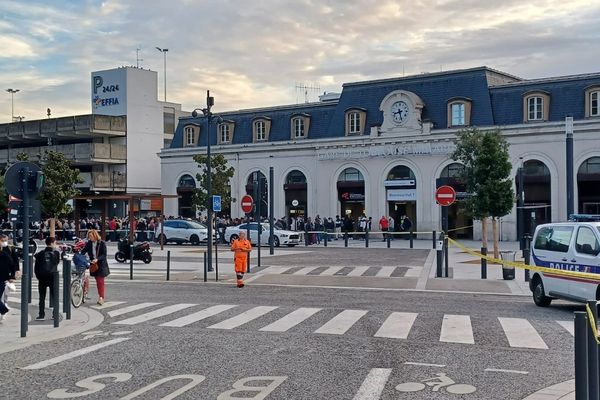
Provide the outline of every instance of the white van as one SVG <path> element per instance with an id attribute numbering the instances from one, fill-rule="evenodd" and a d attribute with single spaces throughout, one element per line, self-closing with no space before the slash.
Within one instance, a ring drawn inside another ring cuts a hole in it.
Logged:
<path id="1" fill-rule="evenodd" d="M 539 225 L 535 231 L 532 247 L 532 253 L 533 263 L 538 266 L 569 271 L 575 271 L 600 274 L 600 222 L 564 222 Z M 600 300 L 600 282 L 583 278 L 558 275 L 534 271 L 530 282 L 530 286 L 535 304 L 544 307 L 549 306 L 553 299 L 558 298 L 578 302 L 585 302 L 589 300 Z"/>

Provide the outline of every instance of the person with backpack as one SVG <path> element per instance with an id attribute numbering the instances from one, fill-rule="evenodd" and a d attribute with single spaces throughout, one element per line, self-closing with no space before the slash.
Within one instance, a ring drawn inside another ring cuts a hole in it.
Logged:
<path id="1" fill-rule="evenodd" d="M 54 273 L 58 271 L 57 269 L 60 259 L 60 254 L 57 249 L 56 242 L 54 237 L 47 237 L 45 240 L 46 248 L 35 255 L 34 271 L 35 275 L 39 282 L 38 288 L 39 294 L 39 312 L 36 320 L 45 320 L 45 305 L 46 289 L 49 288 L 50 296 L 54 301 L 58 302 L 58 293 L 54 293 Z M 55 302 L 55 306 L 59 305 Z"/>
<path id="2" fill-rule="evenodd" d="M 107 260 L 107 248 L 106 243 L 102 240 L 98 231 L 93 229 L 88 232 L 88 242 L 87 242 L 83 252 L 88 255 L 89 259 L 91 260 L 90 275 L 95 278 L 99 297 L 97 304 L 102 305 L 104 304 L 105 294 L 105 278 L 110 275 L 110 271 Z M 93 264 L 97 265 L 97 268 L 94 268 Z"/>

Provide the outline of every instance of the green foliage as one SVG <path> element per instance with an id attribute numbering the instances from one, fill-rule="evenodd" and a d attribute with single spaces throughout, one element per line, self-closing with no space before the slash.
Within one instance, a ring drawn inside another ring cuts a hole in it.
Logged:
<path id="1" fill-rule="evenodd" d="M 508 214 L 513 207 L 514 195 L 512 182 L 510 178 L 511 166 L 508 151 L 508 144 L 498 130 L 482 132 L 475 128 L 467 128 L 458 133 L 457 147 L 452 156 L 453 159 L 460 162 L 465 166 L 463 179 L 471 196 L 467 204 L 474 218 L 480 219 L 488 217 L 501 217 Z"/>
<path id="2" fill-rule="evenodd" d="M 79 169 L 72 168 L 69 160 L 61 152 L 46 151 L 42 159 L 42 170 L 45 176 L 45 185 L 40 197 L 44 213 L 52 218 L 56 218 L 69 213 L 71 209 L 66 202 L 81 193 L 79 190 L 75 189 L 75 185 L 84 181 L 81 179 Z"/>
<path id="3" fill-rule="evenodd" d="M 28 154 L 27 154 L 24 152 L 19 152 L 16 157 L 17 161 L 29 161 L 29 159 Z"/>
<path id="4" fill-rule="evenodd" d="M 222 154 L 211 155 L 211 175 L 212 195 L 221 195 L 221 201 L 224 209 L 228 208 L 232 201 L 231 194 L 230 180 L 234 175 L 235 171 L 233 167 L 228 166 L 227 161 Z M 195 208 L 201 212 L 207 209 L 208 201 L 207 180 L 208 182 L 207 165 L 208 156 L 199 154 L 192 157 L 197 164 L 201 171 L 196 175 L 196 180 L 200 183 L 199 188 L 196 189 L 192 200 Z"/>
<path id="5" fill-rule="evenodd" d="M 2 210 L 0 213 L 4 214 L 4 210 L 8 207 L 8 195 L 6 191 L 4 174 L 3 173 L 0 177 L 0 210 Z"/>

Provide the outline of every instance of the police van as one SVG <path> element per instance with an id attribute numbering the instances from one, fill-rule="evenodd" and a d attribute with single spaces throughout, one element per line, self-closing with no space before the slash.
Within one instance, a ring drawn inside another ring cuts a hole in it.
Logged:
<path id="1" fill-rule="evenodd" d="M 535 265 L 559 270 L 583 272 L 597 274 L 600 279 L 600 217 L 575 215 L 572 222 L 543 224 L 536 227 L 532 245 L 532 257 Z M 589 300 L 600 300 L 600 281 L 583 278 L 534 271 L 533 275 L 530 281 L 530 286 L 535 304 L 542 307 L 548 307 L 553 299 L 558 298 L 578 302 L 585 302 Z"/>

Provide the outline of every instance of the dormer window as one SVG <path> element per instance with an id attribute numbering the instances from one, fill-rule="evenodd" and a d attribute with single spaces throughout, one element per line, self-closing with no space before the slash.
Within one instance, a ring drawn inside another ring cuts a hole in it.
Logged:
<path id="1" fill-rule="evenodd" d="M 189 125 L 184 127 L 184 131 L 183 140 L 184 146 L 188 147 L 189 146 L 193 146 L 197 145 L 198 141 L 199 131 L 199 127 L 194 125 Z"/>
<path id="2" fill-rule="evenodd" d="M 585 117 L 600 117 L 600 86 L 596 85 L 597 86 L 588 87 L 585 92 Z"/>
<path id="3" fill-rule="evenodd" d="M 541 91 L 537 91 L 533 92 L 524 93 L 523 102 L 523 110 L 524 122 L 534 122 L 547 121 L 549 116 L 550 97 L 549 93 Z"/>
<path id="4" fill-rule="evenodd" d="M 232 143 L 234 124 L 232 121 L 225 121 L 217 125 L 219 126 L 217 127 L 218 135 L 218 144 L 228 144 Z"/>
<path id="5" fill-rule="evenodd" d="M 308 134 L 310 122 L 310 116 L 307 114 L 302 114 L 300 115 L 296 115 L 292 117 L 291 122 L 291 139 L 293 140 L 307 138 Z"/>
<path id="6" fill-rule="evenodd" d="M 351 108 L 346 110 L 345 115 L 345 132 L 346 136 L 353 135 L 361 135 L 364 133 L 364 129 L 366 120 L 366 110 L 361 108 Z"/>
<path id="7" fill-rule="evenodd" d="M 269 140 L 269 135 L 271 124 L 271 119 L 267 117 L 258 117 L 253 122 L 253 142 L 263 142 Z"/>
<path id="8" fill-rule="evenodd" d="M 447 105 L 447 123 L 448 127 L 462 127 L 471 125 L 471 106 L 472 102 L 471 99 L 465 98 L 453 98 L 448 100 Z"/>

